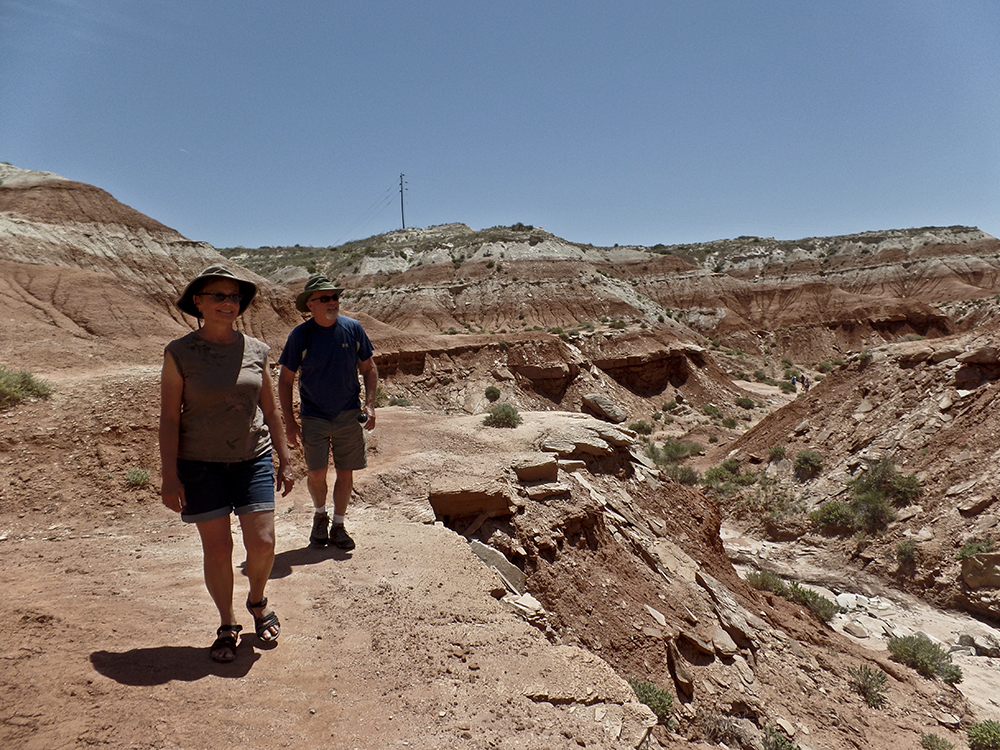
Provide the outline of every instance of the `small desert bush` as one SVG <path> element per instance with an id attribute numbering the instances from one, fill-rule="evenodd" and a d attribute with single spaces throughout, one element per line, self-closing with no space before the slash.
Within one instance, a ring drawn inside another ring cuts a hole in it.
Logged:
<path id="1" fill-rule="evenodd" d="M 770 725 L 763 727 L 762 740 L 762 744 L 763 750 L 798 750 L 798 746 L 788 739 L 777 727 Z"/>
<path id="2" fill-rule="evenodd" d="M 484 396 L 491 402 L 496 402 L 500 397 L 501 393 L 499 389 L 495 386 L 490 386 L 485 389 Z"/>
<path id="3" fill-rule="evenodd" d="M 11 371 L 0 364 L 0 410 L 14 406 L 21 401 L 30 398 L 47 398 L 51 393 L 51 387 L 46 383 L 38 379 L 28 371 Z"/>
<path id="4" fill-rule="evenodd" d="M 786 447 L 779 445 L 770 447 L 768 458 L 769 462 L 774 462 L 782 460 L 786 457 Z"/>
<path id="5" fill-rule="evenodd" d="M 483 421 L 484 425 L 490 427 L 513 428 L 521 424 L 523 420 L 518 411 L 513 405 L 505 402 L 492 407 Z"/>
<path id="6" fill-rule="evenodd" d="M 828 622 L 839 612 L 839 606 L 834 602 L 811 589 L 802 586 L 796 582 L 792 582 L 789 586 L 789 592 L 787 598 L 796 603 L 803 605 L 821 621 Z"/>
<path id="7" fill-rule="evenodd" d="M 393 396 L 389 398 L 388 405 L 391 406 L 400 406 L 404 407 L 412 405 L 410 400 L 406 398 Z"/>
<path id="8" fill-rule="evenodd" d="M 735 404 L 740 407 L 746 409 L 752 409 L 754 406 L 754 402 L 751 398 L 745 397 L 739 397 L 735 399 Z"/>
<path id="9" fill-rule="evenodd" d="M 664 470 L 665 474 L 679 483 L 686 486 L 697 486 L 701 480 L 699 473 L 692 467 L 676 464 L 668 465 Z"/>
<path id="10" fill-rule="evenodd" d="M 671 694 L 666 690 L 658 687 L 652 682 L 631 677 L 628 681 L 638 699 L 652 710 L 659 723 L 670 729 L 674 708 Z"/>
<path id="11" fill-rule="evenodd" d="M 850 684 L 853 690 L 863 697 L 867 704 L 873 708 L 880 708 L 887 702 L 887 674 L 879 669 L 873 669 L 867 665 L 863 665 L 857 668 L 849 667 L 848 672 L 850 676 Z"/>
<path id="12" fill-rule="evenodd" d="M 967 728 L 967 738 L 970 750 L 1000 750 L 1000 722 L 993 720 L 989 720 L 971 725 Z"/>
<path id="13" fill-rule="evenodd" d="M 822 529 L 837 530 L 852 530 L 856 528 L 856 523 L 854 511 L 850 504 L 842 501 L 829 500 L 819 505 L 809 516 L 810 520 L 814 526 Z"/>
<path id="14" fill-rule="evenodd" d="M 833 618 L 839 610 L 838 604 L 812 590 L 802 586 L 797 582 L 786 583 L 781 577 L 767 570 L 749 572 L 745 579 L 749 585 L 759 590 L 769 591 L 800 605 L 804 606 L 821 621 L 826 622 Z"/>
<path id="15" fill-rule="evenodd" d="M 938 645 L 922 634 L 910 635 L 912 636 L 890 637 L 888 644 L 888 649 L 892 659 L 912 668 L 925 677 L 930 678 L 938 677 L 948 684 L 959 683 L 963 677 L 960 667 L 952 664 L 951 655 Z"/>
<path id="16" fill-rule="evenodd" d="M 128 468 L 125 475 L 127 484 L 131 487 L 142 487 L 146 485 L 150 478 L 151 472 L 148 470 L 137 468 Z"/>
<path id="17" fill-rule="evenodd" d="M 896 548 L 896 553 L 897 561 L 901 564 L 913 563 L 917 560 L 918 554 L 918 550 L 916 541 L 912 539 L 906 539 L 897 543 Z"/>
<path id="18" fill-rule="evenodd" d="M 659 465 L 678 463 L 693 455 L 697 455 L 703 452 L 704 447 L 698 443 L 677 441 L 673 439 L 668 439 L 658 448 L 653 444 L 648 445 L 645 450 L 647 456 Z"/>
<path id="19" fill-rule="evenodd" d="M 908 505 L 918 498 L 923 492 L 923 485 L 915 475 L 903 475 L 899 474 L 891 457 L 886 456 L 876 461 L 870 461 L 858 477 L 848 482 L 848 488 L 852 495 L 858 496 L 870 493 L 876 493 L 882 495 L 896 505 Z"/>
<path id="20" fill-rule="evenodd" d="M 972 540 L 963 545 L 963 546 L 956 555 L 957 560 L 963 560 L 978 554 L 992 552 L 996 546 L 995 542 L 990 538 L 982 538 L 984 539 Z"/>
<path id="21" fill-rule="evenodd" d="M 702 410 L 705 415 L 714 418 L 719 418 L 721 414 L 720 410 L 715 406 L 711 404 L 706 404 Z"/>
<path id="22" fill-rule="evenodd" d="M 937 735 L 929 733 L 921 733 L 921 746 L 926 750 L 953 750 L 954 746 L 951 742 Z"/>
<path id="23" fill-rule="evenodd" d="M 653 431 L 653 425 L 645 421 L 630 423 L 629 428 L 638 434 L 649 436 Z"/>
<path id="24" fill-rule="evenodd" d="M 870 491 L 855 496 L 852 503 L 859 526 L 864 528 L 871 533 L 878 533 L 884 531 L 896 515 L 887 497 L 882 493 L 875 491 Z"/>
<path id="25" fill-rule="evenodd" d="M 798 478 L 803 480 L 815 477 L 819 472 L 822 467 L 822 457 L 815 451 L 809 450 L 805 450 L 797 453 L 794 459 L 793 464 L 795 474 Z"/>
<path id="26" fill-rule="evenodd" d="M 670 412 L 674 410 L 679 406 L 675 399 L 664 403 L 662 407 L 662 411 L 666 412 Z"/>
<path id="27" fill-rule="evenodd" d="M 796 388 L 795 384 L 787 380 L 781 381 L 779 386 L 780 390 L 784 393 L 790 394 L 796 392 Z"/>
<path id="28" fill-rule="evenodd" d="M 745 734 L 736 721 L 730 716 L 716 712 L 707 712 L 699 716 L 699 722 L 705 739 L 714 744 L 722 744 L 726 746 L 744 747 Z"/>

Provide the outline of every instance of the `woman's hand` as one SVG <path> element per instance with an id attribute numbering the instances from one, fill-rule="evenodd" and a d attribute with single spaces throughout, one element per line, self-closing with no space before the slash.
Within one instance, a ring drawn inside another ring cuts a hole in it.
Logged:
<path id="1" fill-rule="evenodd" d="M 279 465 L 276 474 L 276 490 L 281 492 L 282 497 L 287 496 L 293 488 L 295 480 L 293 471 L 289 461 L 283 461 L 279 459 Z"/>
<path id="2" fill-rule="evenodd" d="M 184 490 L 183 485 L 176 477 L 164 478 L 161 487 L 161 498 L 164 505 L 175 512 L 181 512 L 185 506 Z"/>

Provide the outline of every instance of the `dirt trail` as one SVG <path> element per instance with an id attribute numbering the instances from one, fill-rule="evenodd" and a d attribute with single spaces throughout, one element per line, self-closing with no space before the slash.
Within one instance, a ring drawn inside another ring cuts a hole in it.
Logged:
<path id="1" fill-rule="evenodd" d="M 249 613 L 239 616 L 245 628 L 235 664 L 218 666 L 207 655 L 218 622 L 202 579 L 197 532 L 160 504 L 155 467 L 147 487 L 129 488 L 123 479 L 129 466 L 157 467 L 155 425 L 159 366 L 145 365 L 55 378 L 53 397 L 5 411 L 0 420 L 0 585 L 8 612 L 0 628 L 0 747 L 31 749 L 92 746 L 197 750 L 222 747 L 345 748 L 554 748 L 579 743 L 589 748 L 619 748 L 598 720 L 601 701 L 622 702 L 632 697 L 626 683 L 602 661 L 575 647 L 557 646 L 491 595 L 498 581 L 459 535 L 434 523 L 425 488 L 435 473 L 492 471 L 535 434 L 527 430 L 515 441 L 509 431 L 483 431 L 478 418 L 446 417 L 397 408 L 382 409 L 370 443 L 370 469 L 359 473 L 348 524 L 359 546 L 352 553 L 307 548 L 312 511 L 301 465 L 294 492 L 278 501 L 276 520 L 278 555 L 267 593 L 284 629 L 275 648 L 257 643 Z M 239 613 L 247 591 L 245 578 L 238 576 L 235 597 Z M 586 696 L 585 705 L 564 697 Z"/>

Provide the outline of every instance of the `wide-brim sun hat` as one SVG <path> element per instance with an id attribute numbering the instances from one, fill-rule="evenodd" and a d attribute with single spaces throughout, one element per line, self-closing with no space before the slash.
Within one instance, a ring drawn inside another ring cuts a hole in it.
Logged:
<path id="1" fill-rule="evenodd" d="M 310 296 L 316 292 L 323 291 L 330 291 L 339 295 L 343 293 L 344 289 L 335 285 L 325 276 L 321 274 L 312 274 L 307 280 L 304 291 L 297 296 L 295 303 L 296 307 L 299 311 L 305 313 L 310 311 L 306 303 Z"/>
<path id="2" fill-rule="evenodd" d="M 199 293 L 206 283 L 214 279 L 221 279 L 235 281 L 238 285 L 241 297 L 239 313 L 242 314 L 247 308 L 257 293 L 257 286 L 251 281 L 239 277 L 230 269 L 221 265 L 213 265 L 208 267 L 189 283 L 176 303 L 180 311 L 201 319 L 202 314 L 194 303 L 194 296 Z"/>

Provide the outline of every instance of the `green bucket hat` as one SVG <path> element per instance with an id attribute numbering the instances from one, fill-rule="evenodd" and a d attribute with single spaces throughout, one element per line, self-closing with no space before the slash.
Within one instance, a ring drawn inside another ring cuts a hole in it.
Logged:
<path id="1" fill-rule="evenodd" d="M 296 307 L 299 311 L 304 313 L 309 312 L 306 302 L 313 293 L 321 291 L 329 291 L 341 294 L 345 289 L 335 286 L 327 277 L 321 274 L 312 274 L 307 280 L 304 291 L 296 297 Z"/>
<path id="2" fill-rule="evenodd" d="M 239 313 L 242 314 L 256 295 L 257 287 L 253 282 L 236 276 L 234 272 L 222 265 L 212 265 L 207 268 L 187 285 L 183 293 L 176 303 L 179 309 L 188 314 L 200 319 L 202 315 L 193 301 L 193 297 L 200 292 L 207 282 L 213 279 L 222 279 L 234 281 L 239 285 L 239 292 L 242 296 Z"/>

